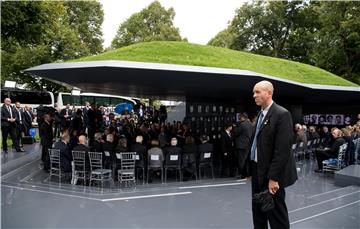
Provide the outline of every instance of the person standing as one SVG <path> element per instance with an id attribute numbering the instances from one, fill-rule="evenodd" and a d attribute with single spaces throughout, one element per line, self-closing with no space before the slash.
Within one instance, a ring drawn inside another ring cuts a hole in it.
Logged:
<path id="1" fill-rule="evenodd" d="M 40 131 L 39 129 L 40 134 L 42 149 L 42 153 L 41 157 L 44 167 L 42 168 L 46 171 L 48 171 L 50 166 L 49 155 L 49 149 L 52 148 L 53 140 L 53 131 L 51 122 L 51 118 L 49 114 L 46 114 L 43 116 L 44 120 L 40 127 Z"/>
<path id="2" fill-rule="evenodd" d="M 20 102 L 16 102 L 15 105 L 17 119 L 16 126 L 17 124 L 16 130 L 16 134 L 18 143 L 22 146 L 23 145 L 22 140 L 23 133 L 25 128 L 24 127 L 24 119 L 23 108 L 21 106 Z"/>
<path id="3" fill-rule="evenodd" d="M 16 110 L 15 108 L 11 106 L 11 99 L 9 98 L 5 98 L 4 100 L 4 104 L 1 108 L 1 122 L 2 142 L 2 148 L 4 153 L 6 154 L 8 153 L 7 140 L 9 133 L 12 140 L 14 146 L 17 152 L 23 152 L 25 151 L 20 148 L 17 138 L 16 133 L 17 123 L 16 125 L 17 119 Z"/>
<path id="4" fill-rule="evenodd" d="M 232 131 L 233 125 L 232 123 L 226 123 L 224 129 L 221 133 L 220 143 L 221 147 L 221 177 L 228 176 L 233 176 L 234 174 L 234 170 L 236 162 L 235 161 L 234 151 Z"/>
<path id="5" fill-rule="evenodd" d="M 247 175 L 251 175 L 252 187 L 252 195 L 268 190 L 274 202 L 274 208 L 265 212 L 262 211 L 261 205 L 252 200 L 252 207 L 254 229 L 267 228 L 269 221 L 271 228 L 279 229 L 286 228 L 290 228 L 289 221 L 288 212 L 285 201 L 285 188 L 295 183 L 297 179 L 297 174 L 294 157 L 291 151 L 291 147 L 293 136 L 293 132 L 292 128 L 293 124 L 291 114 L 284 108 L 278 105 L 272 100 L 274 88 L 272 84 L 268 81 L 261 81 L 254 86 L 253 95 L 256 105 L 262 107 L 258 115 L 256 121 L 255 132 L 252 137 L 250 153 L 247 159 Z"/>
<path id="6" fill-rule="evenodd" d="M 243 113 L 239 114 L 240 122 L 234 130 L 233 136 L 234 134 L 235 151 L 235 155 L 237 158 L 238 166 L 237 164 L 238 172 L 237 176 L 241 173 L 247 157 L 248 151 L 249 153 L 251 134 L 252 136 L 253 130 L 253 126 L 248 117 L 247 113 Z"/>
<path id="7" fill-rule="evenodd" d="M 29 106 L 25 106 L 24 113 L 23 111 L 24 121 L 24 128 L 25 136 L 30 136 L 29 132 L 30 128 L 31 130 L 32 124 L 34 117 L 33 113 L 30 111 L 30 107 Z"/>

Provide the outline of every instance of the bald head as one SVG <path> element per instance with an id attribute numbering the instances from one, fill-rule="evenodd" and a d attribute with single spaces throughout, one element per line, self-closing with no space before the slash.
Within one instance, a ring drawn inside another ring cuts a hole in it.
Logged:
<path id="1" fill-rule="evenodd" d="M 267 81 L 261 81 L 255 85 L 253 91 L 253 96 L 255 100 L 256 105 L 261 106 L 263 110 L 264 109 L 271 104 L 272 100 L 273 92 L 274 92 L 274 88 L 271 82 Z"/>
<path id="2" fill-rule="evenodd" d="M 12 105 L 11 104 L 11 99 L 9 98 L 5 98 L 4 100 L 4 104 L 6 104 L 8 106 Z"/>
<path id="3" fill-rule="evenodd" d="M 86 144 L 86 136 L 82 135 L 80 135 L 78 139 L 79 139 L 79 144 L 87 145 Z"/>

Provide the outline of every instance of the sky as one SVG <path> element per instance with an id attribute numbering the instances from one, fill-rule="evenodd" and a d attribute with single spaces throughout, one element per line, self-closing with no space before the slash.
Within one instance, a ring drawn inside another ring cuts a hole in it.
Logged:
<path id="1" fill-rule="evenodd" d="M 180 29 L 180 34 L 183 38 L 187 38 L 190 43 L 205 44 L 219 32 L 227 27 L 228 23 L 235 16 L 235 10 L 241 6 L 247 0 L 159 0 L 162 6 L 167 9 L 173 7 L 175 11 L 174 26 Z M 127 19 L 134 13 L 138 12 L 149 5 L 155 0 L 100 0 L 104 11 L 104 21 L 102 27 L 104 38 L 104 42 L 103 44 L 105 48 L 109 47 L 113 38 L 115 37 L 119 25 Z"/>

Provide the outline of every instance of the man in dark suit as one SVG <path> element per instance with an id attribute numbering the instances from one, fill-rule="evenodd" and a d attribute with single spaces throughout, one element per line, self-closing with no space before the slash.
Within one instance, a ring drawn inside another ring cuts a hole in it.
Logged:
<path id="1" fill-rule="evenodd" d="M 71 161 L 73 160 L 71 151 L 70 150 L 69 145 L 70 137 L 68 133 L 63 133 L 60 138 L 60 141 L 56 142 L 54 145 L 54 149 L 56 149 L 60 150 L 60 157 L 61 169 L 65 172 L 71 172 L 72 170 Z"/>
<path id="2" fill-rule="evenodd" d="M 73 148 L 73 151 L 84 151 L 86 156 L 85 157 L 85 167 L 86 171 L 90 171 L 90 164 L 88 152 L 90 151 L 90 148 L 88 146 L 87 139 L 85 135 L 80 135 L 78 139 L 79 142 L 78 145 Z"/>
<path id="3" fill-rule="evenodd" d="M 230 176 L 234 175 L 235 159 L 234 152 L 232 131 L 233 125 L 232 123 L 226 123 L 225 128 L 221 133 L 220 143 L 221 145 L 221 176 Z"/>
<path id="4" fill-rule="evenodd" d="M 25 108 L 23 113 L 24 121 L 23 119 L 25 136 L 30 136 L 29 131 L 30 130 L 32 126 L 32 122 L 34 117 L 32 111 L 31 113 L 30 108 L 29 106 L 25 106 Z"/>
<path id="5" fill-rule="evenodd" d="M 17 112 L 15 108 L 11 106 L 11 102 L 10 98 L 5 98 L 4 100 L 4 104 L 1 108 L 1 121 L 2 141 L 2 148 L 5 155 L 8 151 L 7 142 L 7 138 L 9 134 L 11 138 L 17 152 L 23 152 L 25 151 L 20 148 L 19 143 L 16 134 L 16 128 L 17 117 L 16 112 Z"/>
<path id="6" fill-rule="evenodd" d="M 341 130 L 337 129 L 335 129 L 332 131 L 332 135 L 335 140 L 334 139 L 333 143 L 330 148 L 317 149 L 315 152 L 315 155 L 317 160 L 318 168 L 315 172 L 322 172 L 322 161 L 331 158 L 337 158 L 339 151 L 340 146 L 345 143 L 345 139 L 342 137 L 341 136 Z"/>
<path id="7" fill-rule="evenodd" d="M 73 116 L 72 114 L 72 110 L 70 108 L 70 104 L 67 104 L 65 108 L 61 110 L 60 114 L 61 122 L 61 131 L 62 131 L 69 128 L 70 126 L 71 120 Z"/>
<path id="8" fill-rule="evenodd" d="M 252 184 L 252 194 L 259 193 L 266 190 L 270 193 L 274 203 L 274 208 L 265 212 L 261 210 L 262 205 L 253 200 L 252 204 L 254 228 L 266 228 L 269 220 L 271 228 L 280 229 L 290 227 L 289 222 L 288 213 L 285 201 L 285 188 L 293 184 L 297 179 L 297 174 L 294 157 L 291 151 L 291 147 L 293 135 L 291 114 L 284 108 L 274 103 L 272 99 L 273 93 L 273 85 L 268 81 L 261 81 L 254 86 L 253 95 L 256 105 L 261 106 L 261 111 L 258 116 L 256 122 L 256 128 L 251 140 L 251 144 L 250 153 L 247 159 L 247 173 L 251 176 Z"/>
<path id="9" fill-rule="evenodd" d="M 234 135 L 235 151 L 235 155 L 237 158 L 238 166 L 237 164 L 238 170 L 238 174 L 243 172 L 242 171 L 243 167 L 249 151 L 250 145 L 250 141 L 253 131 L 253 126 L 250 121 L 248 117 L 247 113 L 241 113 L 240 116 L 239 124 L 235 127 L 233 135 Z"/>
<path id="10" fill-rule="evenodd" d="M 24 119 L 23 108 L 21 106 L 20 102 L 16 102 L 15 105 L 16 114 L 17 118 L 16 125 L 16 132 L 17 140 L 22 147 L 22 143 L 23 144 L 21 140 L 22 136 L 22 132 L 23 133 L 25 132 L 24 123 Z"/>
<path id="11" fill-rule="evenodd" d="M 41 158 L 44 165 L 44 170 L 48 172 L 50 164 L 49 157 L 48 149 L 52 148 L 53 140 L 53 133 L 51 121 L 51 118 L 49 114 L 45 114 L 43 117 L 44 120 L 40 127 L 40 131 L 39 129 L 40 134 L 42 149 L 42 154 Z"/>

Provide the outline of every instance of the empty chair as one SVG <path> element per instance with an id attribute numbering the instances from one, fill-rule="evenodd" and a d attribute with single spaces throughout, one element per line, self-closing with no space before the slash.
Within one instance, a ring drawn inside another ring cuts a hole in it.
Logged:
<path id="1" fill-rule="evenodd" d="M 73 161 L 73 168 L 72 183 L 75 184 L 76 184 L 78 180 L 82 180 L 84 185 L 86 184 L 87 176 L 85 161 L 86 161 L 86 152 L 84 151 L 72 151 Z"/>
<path id="2" fill-rule="evenodd" d="M 112 179 L 112 171 L 109 169 L 105 169 L 103 168 L 102 153 L 100 152 L 89 152 L 90 166 L 90 186 L 92 183 L 92 181 L 100 181 L 102 187 L 104 181 L 111 181 Z"/>
<path id="3" fill-rule="evenodd" d="M 201 179 L 201 169 L 204 168 L 204 169 L 207 168 L 211 169 L 212 177 L 212 179 L 214 179 L 213 162 L 213 152 L 200 152 L 199 159 L 198 169 L 199 175 L 199 179 Z M 204 170 L 204 174 L 205 176 L 205 172 Z"/>
<path id="4" fill-rule="evenodd" d="M 301 161 L 303 158 L 304 160 L 305 155 L 304 142 L 300 142 L 298 145 L 297 150 L 297 156 L 299 157 L 298 162 L 301 164 L 300 160 Z"/>
<path id="5" fill-rule="evenodd" d="M 60 150 L 56 149 L 49 149 L 50 167 L 50 180 L 52 176 L 56 176 L 59 178 L 59 182 L 61 180 L 61 176 L 62 176 L 61 172 L 60 155 Z"/>
<path id="6" fill-rule="evenodd" d="M 121 162 L 120 164 L 120 168 L 118 171 L 118 178 L 119 184 L 125 183 L 125 186 L 128 186 L 130 182 L 136 183 L 135 180 L 135 158 L 136 153 L 134 152 L 124 152 L 120 153 L 120 158 Z"/>

